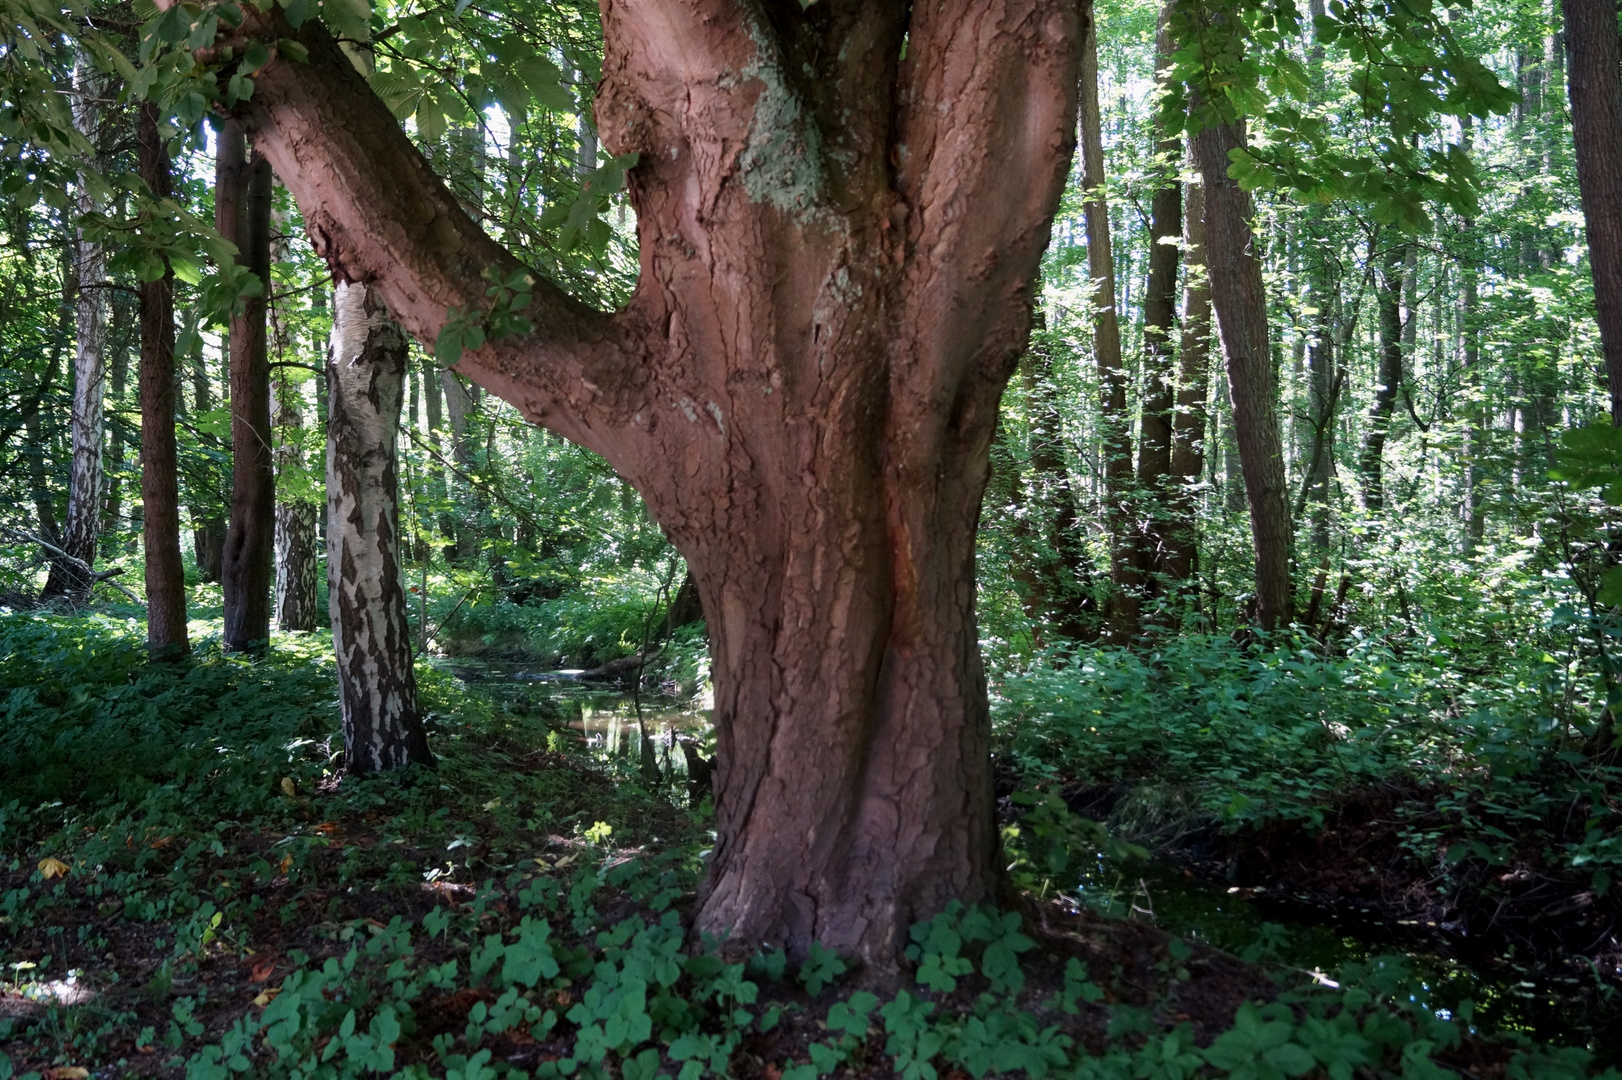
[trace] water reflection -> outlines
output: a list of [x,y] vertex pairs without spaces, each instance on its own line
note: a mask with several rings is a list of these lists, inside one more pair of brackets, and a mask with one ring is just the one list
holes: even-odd
[[639,699],[618,685],[588,682],[580,677],[586,673],[576,670],[543,671],[522,663],[466,658],[443,661],[443,667],[469,686],[475,686],[517,715],[539,715],[581,735],[586,749],[605,758],[618,758],[635,763],[643,761],[643,741],[648,741],[654,761],[665,775],[688,772],[689,755],[681,749],[684,742],[690,748],[702,743],[710,728],[709,711],[695,708],[693,703],[646,692]]
[[1115,863],[1101,855],[1086,871],[1071,896],[1080,904],[1123,917],[1149,919],[1168,931],[1204,942],[1247,959],[1286,965],[1321,980],[1352,971],[1400,962],[1408,974],[1408,993],[1445,1018],[1469,1012],[1471,1029],[1484,1033],[1521,1032],[1541,1042],[1587,1046],[1602,1065],[1622,1061],[1622,993],[1581,958],[1572,958],[1564,968],[1529,968],[1512,955],[1480,956],[1470,951],[1471,942],[1455,941],[1431,928],[1389,924],[1371,917],[1364,921],[1327,918],[1326,913],[1286,896],[1270,896],[1266,889],[1240,889],[1199,880],[1177,867],[1151,863]]

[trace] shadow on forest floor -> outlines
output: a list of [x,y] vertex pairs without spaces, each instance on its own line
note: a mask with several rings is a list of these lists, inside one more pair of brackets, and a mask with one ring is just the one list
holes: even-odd
[[439,767],[394,777],[339,780],[333,775],[335,708],[331,663],[320,635],[279,637],[267,659],[253,663],[203,649],[185,664],[147,666],[136,626],[116,620],[0,615],[0,753],[8,764],[0,795],[1,1071],[64,1080],[95,1076],[395,1075],[452,1077],[723,1075],[799,1080],[830,1074],[918,1080],[1008,1072],[1117,1080],[1166,1076],[1401,1075],[1410,1079],[1582,1076],[1593,1068],[1589,1056],[1476,1037],[1430,1004],[1423,983],[1392,958],[1347,965],[1338,989],[1285,964],[1264,968],[1149,924],[1030,898],[1022,916],[957,908],[913,929],[913,980],[855,970],[819,950],[795,965],[779,951],[730,964],[683,931],[710,835],[706,812],[688,808],[679,776],[650,782],[637,755],[602,753],[569,727],[567,711],[538,700],[513,708],[428,667],[420,679]]

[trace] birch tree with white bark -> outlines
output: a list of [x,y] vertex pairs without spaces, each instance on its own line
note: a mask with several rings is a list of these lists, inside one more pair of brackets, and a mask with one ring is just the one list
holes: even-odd
[[[87,601],[95,579],[92,573],[100,533],[104,479],[103,453],[107,331],[105,286],[106,256],[103,245],[81,222],[74,243],[76,289],[74,387],[71,420],[72,457],[67,518],[59,547],[69,558],[54,557],[43,596],[65,598],[78,605]],[[81,54],[75,66],[73,108],[75,127],[93,146],[97,144],[104,111],[101,97],[106,87],[87,55]],[[98,163],[93,157],[85,161],[80,171],[75,211],[82,218],[100,211]]]
[[340,282],[335,289],[331,343],[326,368],[329,405],[326,469],[327,476],[329,609],[339,673],[346,770],[351,773],[375,772],[432,761],[418,713],[406,597],[401,583],[397,435],[408,360],[407,340],[376,292],[362,285]]

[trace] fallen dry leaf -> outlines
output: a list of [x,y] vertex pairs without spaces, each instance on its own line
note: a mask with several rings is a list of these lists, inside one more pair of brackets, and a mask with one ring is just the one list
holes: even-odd
[[280,987],[276,988],[269,988],[262,992],[253,999],[253,1004],[262,1008],[266,1007],[280,992]]
[[274,972],[276,964],[276,957],[271,957],[254,966],[250,975],[250,983],[261,983],[269,979]]
[[54,857],[46,857],[37,864],[39,870],[43,878],[47,880],[65,876],[69,873],[70,868],[68,864]]
[[289,797],[294,797],[296,794],[296,787],[294,782],[291,777],[284,776],[280,782],[280,787],[283,793]]
[[86,1068],[75,1066],[60,1066],[44,1069],[43,1074],[45,1080],[88,1080],[90,1073]]
[[279,865],[280,872],[285,875],[289,870],[293,863],[293,859],[290,854],[284,856]]

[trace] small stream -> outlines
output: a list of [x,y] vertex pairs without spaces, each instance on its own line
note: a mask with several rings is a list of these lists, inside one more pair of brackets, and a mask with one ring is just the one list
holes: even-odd
[[641,694],[640,701],[618,684],[587,681],[580,677],[584,672],[576,670],[547,671],[530,664],[459,657],[437,661],[437,665],[511,710],[521,713],[543,710],[564,720],[569,728],[582,734],[588,751],[603,757],[639,759],[643,734],[651,741],[661,768],[686,774],[685,758],[676,745],[679,738],[701,739],[709,730],[709,716],[696,703],[648,693]]
[[[1281,964],[1329,980],[1347,963],[1369,964],[1382,957],[1400,957],[1414,977],[1415,994],[1441,1015],[1454,1015],[1466,1001],[1473,1004],[1472,1027],[1483,1033],[1516,1031],[1543,1042],[1586,1045],[1602,1063],[1622,1063],[1622,992],[1585,962],[1572,961],[1564,971],[1528,970],[1509,955],[1484,963],[1461,956],[1442,933],[1415,925],[1392,925],[1373,919],[1355,924],[1332,919],[1296,900],[1270,896],[1262,889],[1239,889],[1198,879],[1179,866],[1158,862],[1114,864],[1101,855],[1069,895],[1080,904],[1125,918],[1148,919],[1168,931],[1262,963]],[[652,740],[661,768],[686,773],[685,757],[676,747],[678,738],[702,739],[710,727],[707,713],[686,702],[644,694],[639,725],[634,698],[619,685],[585,682],[577,671],[546,672],[518,663],[457,658],[438,662],[465,683],[516,711],[546,710],[563,716],[594,754],[638,761],[643,735]]]

